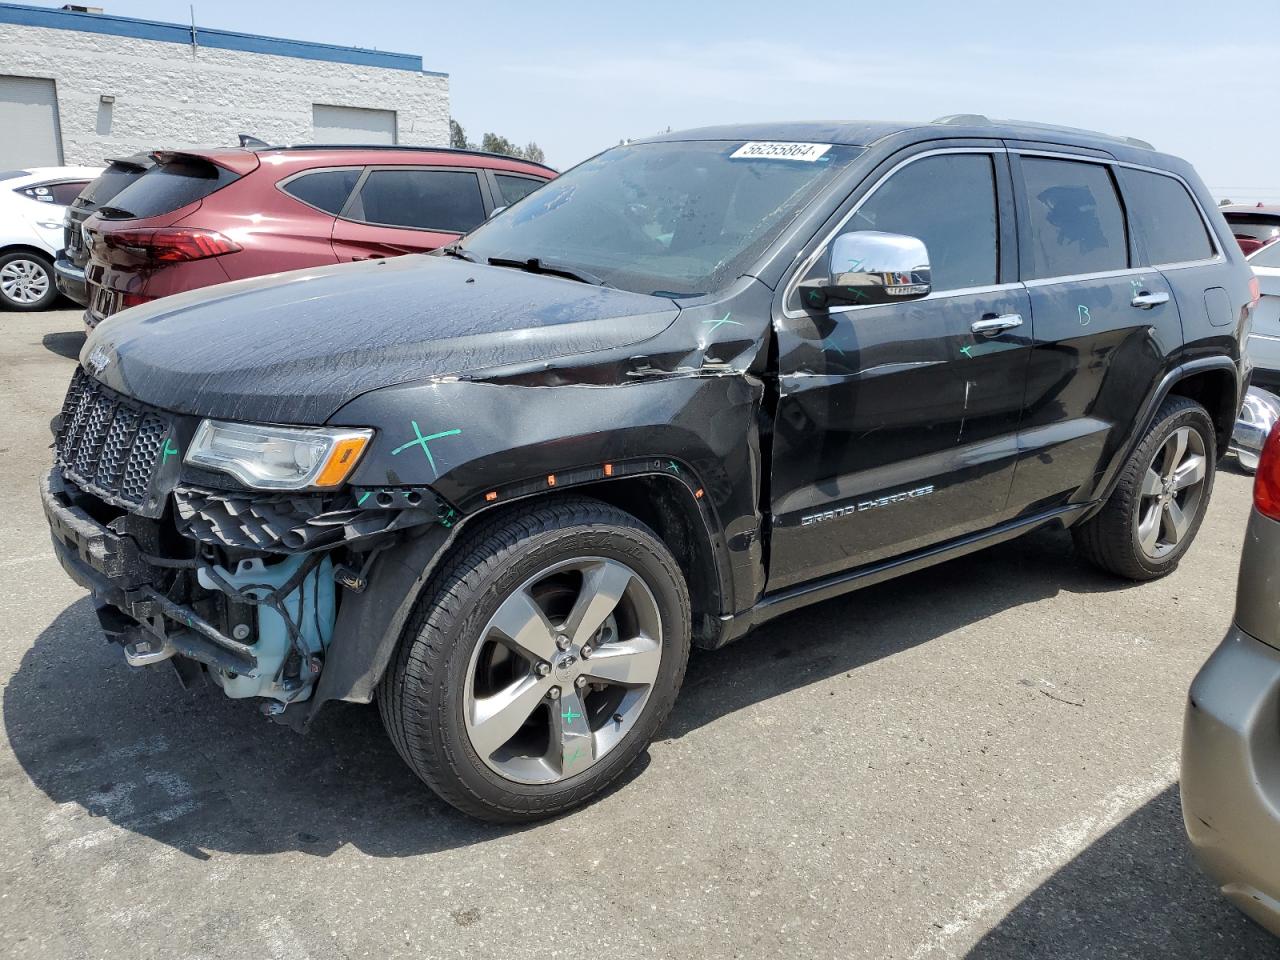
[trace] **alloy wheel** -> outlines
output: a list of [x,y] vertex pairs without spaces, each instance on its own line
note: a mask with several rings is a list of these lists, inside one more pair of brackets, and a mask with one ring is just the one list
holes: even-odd
[[661,617],[654,596],[639,575],[623,562],[600,557],[584,557],[556,564],[533,575],[504,599],[486,625],[467,666],[463,703],[465,728],[472,747],[487,767],[508,780],[529,784],[554,784],[592,768],[618,745],[640,718],[656,681],[662,661]]
[[6,299],[18,304],[29,305],[37,303],[48,294],[51,282],[48,270],[42,264],[30,259],[13,259],[0,268],[0,290]]
[[1182,426],[1173,431],[1157,450],[1145,473],[1138,502],[1138,542],[1144,553],[1152,559],[1161,559],[1177,548],[1187,536],[1201,508],[1207,465],[1204,439],[1198,431],[1189,426]]

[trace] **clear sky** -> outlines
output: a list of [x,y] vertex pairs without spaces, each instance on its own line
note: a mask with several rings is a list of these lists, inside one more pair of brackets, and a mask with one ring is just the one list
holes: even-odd
[[[292,0],[196,0],[197,25],[422,55],[425,68],[451,74],[452,113],[475,141],[488,129],[521,143],[535,139],[561,169],[619,141],[667,129],[746,120],[930,119],[944,114],[967,113],[1067,124],[1143,138],[1194,163],[1215,194],[1243,201],[1280,198],[1280,4],[1277,0],[1200,2],[1140,0],[998,3],[976,0],[857,3],[838,0],[787,2],[672,0],[516,3],[509,0]],[[171,0],[88,0],[116,14],[187,23],[188,3]]]

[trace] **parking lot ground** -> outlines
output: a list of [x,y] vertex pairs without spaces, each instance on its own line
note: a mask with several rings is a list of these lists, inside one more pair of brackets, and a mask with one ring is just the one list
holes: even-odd
[[1064,532],[1046,532],[797,613],[720,652],[694,654],[682,696],[661,737],[618,789],[585,810],[523,830],[478,825],[434,799],[397,758],[372,707],[336,704],[307,738],[265,722],[251,703],[229,701],[210,685],[185,693],[165,670],[132,671],[100,636],[89,602],[54,562],[35,486],[49,460],[49,430],[81,341],[76,311],[30,316],[0,315],[0,491],[4,505],[0,560],[0,956],[20,958],[592,957],[978,958],[1079,957],[1239,958],[1280,955],[1276,943],[1232,910],[1194,866],[1182,828],[1176,783],[1182,709],[1189,681],[1227,628],[1251,481],[1228,466],[1219,475],[1208,517],[1191,552],[1174,576],[1146,586],[1119,583],[1077,563]]

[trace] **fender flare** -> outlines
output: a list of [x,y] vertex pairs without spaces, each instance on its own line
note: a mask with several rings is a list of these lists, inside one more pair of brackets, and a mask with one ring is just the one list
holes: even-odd
[[[495,510],[539,500],[544,494],[524,496],[465,516],[451,527],[432,525],[413,538],[398,543],[378,555],[368,575],[368,585],[362,593],[347,593],[339,608],[325,665],[301,723],[306,730],[325,703],[332,700],[371,703],[377,687],[393,658],[406,625],[420,597],[465,528],[469,529],[477,518],[492,516]],[[685,488],[700,515],[718,587],[732,589],[731,575],[724,549],[723,535],[717,538],[706,501],[695,497],[689,476],[674,477],[654,471],[619,475],[617,481],[642,476],[659,476],[676,481]],[[557,494],[585,486],[584,495],[591,495],[591,487],[600,485],[600,480],[557,487]]]
[[1160,406],[1169,395],[1175,384],[1193,375],[1212,370],[1230,371],[1236,390],[1235,406],[1238,411],[1243,395],[1240,371],[1235,361],[1225,354],[1198,358],[1185,362],[1169,370],[1149,396],[1134,423],[1139,426],[1108,466],[1102,481],[1096,489],[1093,506],[1081,514],[1076,523],[1083,523],[1100,511],[1115,489],[1122,467],[1129,459],[1152,424]]

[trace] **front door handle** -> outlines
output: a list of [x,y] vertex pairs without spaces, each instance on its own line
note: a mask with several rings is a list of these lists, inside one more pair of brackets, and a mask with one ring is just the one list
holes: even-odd
[[1024,321],[1019,314],[1006,314],[1004,315],[988,315],[972,323],[971,329],[974,334],[989,337],[1001,332],[1021,326]]
[[1167,303],[1169,299],[1169,293],[1164,291],[1152,293],[1147,291],[1143,291],[1136,294],[1131,301],[1131,306],[1141,309],[1148,310],[1160,305]]

